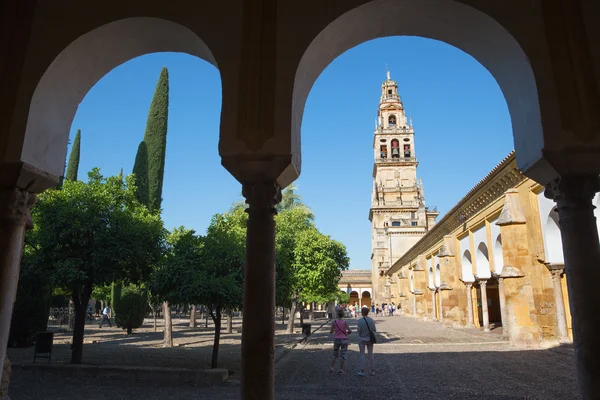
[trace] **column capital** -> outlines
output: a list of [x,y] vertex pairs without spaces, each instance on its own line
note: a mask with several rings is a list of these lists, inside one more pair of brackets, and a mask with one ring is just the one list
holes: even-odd
[[281,201],[281,189],[275,181],[270,182],[243,183],[242,194],[246,199],[246,203],[250,206],[247,211],[250,215],[269,213],[275,214],[276,212],[275,206]]
[[36,199],[35,195],[25,190],[12,187],[0,187],[0,220],[4,223],[17,224],[25,224],[31,227],[31,222],[29,214],[30,210]]
[[592,203],[593,196],[600,190],[600,177],[596,174],[583,175],[563,176],[550,182],[546,187],[544,193],[545,197],[554,200],[557,204],[560,218],[568,218],[573,211],[593,210],[594,206]]

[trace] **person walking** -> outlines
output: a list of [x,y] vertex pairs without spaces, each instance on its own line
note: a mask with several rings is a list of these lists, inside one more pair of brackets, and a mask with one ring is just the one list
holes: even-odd
[[348,335],[352,333],[346,321],[343,320],[344,314],[341,310],[337,312],[337,317],[331,326],[330,333],[334,335],[334,346],[333,357],[330,368],[330,373],[334,372],[335,365],[338,358],[340,359],[340,367],[339,374],[345,374],[344,367],[348,345]]
[[104,322],[108,322],[109,326],[112,327],[112,324],[110,320],[111,316],[111,313],[110,304],[107,304],[107,305],[102,312],[102,317],[99,326],[101,329]]
[[368,355],[368,361],[367,363],[369,367],[371,376],[375,376],[375,368],[373,350],[373,346],[376,341],[375,337],[376,327],[375,323],[372,318],[368,317],[369,309],[365,307],[361,310],[362,314],[362,318],[359,319],[357,325],[357,330],[359,337],[358,341],[360,353],[359,364],[359,369],[358,376],[365,376],[365,348],[367,349]]

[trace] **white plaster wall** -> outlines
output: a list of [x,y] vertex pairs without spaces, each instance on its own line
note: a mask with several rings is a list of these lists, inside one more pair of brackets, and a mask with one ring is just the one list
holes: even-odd
[[438,270],[439,264],[439,260],[438,255],[435,255],[433,259],[434,280],[435,286],[439,288],[441,281],[441,273],[439,269]]
[[503,266],[503,259],[502,248],[497,245],[497,241],[500,235],[500,226],[496,225],[497,218],[491,221],[491,232],[492,242],[489,249],[490,253],[490,259],[494,259],[494,268],[496,273],[499,274],[502,272]]
[[459,256],[461,261],[462,275],[462,280],[467,281],[474,281],[474,277],[472,271],[472,254],[471,257],[471,261],[467,261],[464,257],[465,252],[468,251],[470,255],[470,243],[469,234],[459,241],[459,245],[460,249]]
[[[475,251],[474,261],[476,268],[477,276],[481,278],[487,278],[491,277],[489,262],[490,253],[489,250],[489,245],[487,239],[486,229],[485,225],[474,231],[473,230],[473,235]],[[487,251],[487,260],[478,250],[480,243],[484,243]]]
[[542,191],[538,196],[538,202],[540,214],[540,221],[544,242],[545,258],[546,262],[555,263],[564,263],[562,244],[558,222],[558,218],[555,211],[553,211],[555,207],[555,202],[545,197]]
[[433,288],[435,287],[434,283],[433,264],[433,260],[432,258],[428,258],[427,261],[427,266],[428,282],[428,286],[429,288]]

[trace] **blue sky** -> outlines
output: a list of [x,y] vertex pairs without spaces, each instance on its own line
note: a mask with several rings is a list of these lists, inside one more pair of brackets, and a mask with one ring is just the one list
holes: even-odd
[[[296,182],[303,200],[313,209],[319,230],[346,244],[353,269],[369,269],[371,246],[368,213],[371,197],[373,160],[372,141],[381,83],[385,78],[386,64],[397,83],[408,116],[412,116],[415,130],[415,151],[419,161],[418,174],[423,180],[427,206],[437,206],[442,216],[513,148],[511,124],[506,102],[494,78],[471,56],[442,42],[414,37],[393,37],[368,42],[346,52],[329,65],[316,82],[307,101],[302,128],[302,175]],[[226,211],[234,201],[240,199],[240,186],[220,164],[217,147],[221,104],[221,85],[218,71],[212,65],[189,55],[173,53],[159,53],[136,58],[114,69],[93,87],[79,106],[71,130],[71,140],[78,128],[82,130],[80,178],[94,167],[100,167],[104,175],[115,175],[122,167],[127,174],[131,172],[137,148],[143,137],[149,105],[162,65],[170,70],[170,98],[167,153],[163,199],[163,218],[168,229],[182,224],[203,234],[213,214]]]

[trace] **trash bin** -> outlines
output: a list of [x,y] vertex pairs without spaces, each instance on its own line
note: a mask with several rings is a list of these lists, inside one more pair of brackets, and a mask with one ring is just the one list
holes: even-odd
[[306,336],[310,336],[311,334],[311,324],[304,323],[303,325],[302,323],[302,334]]
[[48,363],[50,363],[53,344],[53,340],[54,332],[44,331],[46,332],[38,332],[36,335],[34,350],[34,358],[33,362],[35,363],[37,357],[48,358]]

